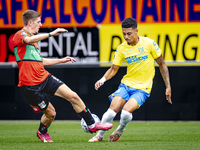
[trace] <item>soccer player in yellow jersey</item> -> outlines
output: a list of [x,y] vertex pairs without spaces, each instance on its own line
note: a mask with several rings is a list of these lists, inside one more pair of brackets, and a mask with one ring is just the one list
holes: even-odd
[[[105,112],[102,118],[102,123],[111,123],[118,112],[121,110],[120,123],[116,130],[112,133],[108,139],[108,141],[117,141],[122,134],[128,124],[132,119],[132,113],[141,106],[150,95],[153,80],[155,73],[155,59],[159,66],[162,76],[166,86],[166,98],[170,104],[172,104],[171,97],[171,89],[168,69],[162,56],[161,51],[159,47],[155,41],[149,38],[145,37],[141,37],[137,35],[138,31],[137,26],[137,21],[132,18],[126,18],[122,23],[122,30],[125,41],[117,47],[113,61],[112,65],[107,71],[102,78],[95,83],[95,89],[98,90],[104,83],[106,81],[112,78],[117,72],[121,64],[125,62],[127,66],[127,73],[122,79],[117,91],[114,92],[109,98],[111,102],[109,109]],[[102,141],[105,131],[101,130],[88,142],[95,142]]]

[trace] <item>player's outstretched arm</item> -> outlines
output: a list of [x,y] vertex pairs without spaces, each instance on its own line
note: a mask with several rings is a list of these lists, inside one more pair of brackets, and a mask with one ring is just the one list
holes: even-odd
[[114,76],[115,76],[116,72],[117,73],[120,66],[112,65],[106,72],[102,78],[95,83],[95,89],[98,90],[104,83],[106,81],[110,79]]
[[34,43],[36,43],[40,41],[48,38],[52,36],[58,36],[59,34],[68,32],[66,29],[62,28],[58,28],[53,31],[49,33],[40,34],[29,37],[27,35],[23,40],[24,42],[29,44]]
[[55,65],[56,64],[69,62],[69,61],[73,63],[74,62],[75,62],[77,61],[73,58],[68,56],[60,59],[53,59],[43,58],[43,65],[46,66]]
[[63,28],[58,28],[53,31],[49,33],[51,34],[49,35],[53,36],[57,36],[62,33],[67,33],[69,31]]
[[162,56],[162,55],[156,59],[156,61],[159,66],[160,71],[163,79],[166,86],[166,91],[165,95],[166,93],[166,98],[170,104],[172,104],[171,95],[171,88],[170,84],[169,73],[168,68]]

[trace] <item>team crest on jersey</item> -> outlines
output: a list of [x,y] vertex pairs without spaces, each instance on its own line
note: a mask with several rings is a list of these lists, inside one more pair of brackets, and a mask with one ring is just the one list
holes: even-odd
[[139,47],[138,50],[140,54],[144,54],[145,52],[144,51],[144,47]]
[[26,32],[22,32],[21,35],[27,35],[27,33]]

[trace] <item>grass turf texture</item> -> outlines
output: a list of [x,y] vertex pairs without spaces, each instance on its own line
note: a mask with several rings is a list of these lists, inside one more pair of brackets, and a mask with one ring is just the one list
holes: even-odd
[[127,150],[131,149],[142,150],[158,149],[161,150],[178,150],[176,149],[185,150],[196,150],[200,149],[200,122],[130,122],[125,131],[117,142],[108,142],[107,140],[109,136],[117,127],[119,123],[118,121],[113,122],[113,128],[106,132],[104,137],[104,141],[100,142],[93,143],[89,143],[88,140],[96,134],[85,133],[82,129],[80,125],[80,121],[54,121],[49,129],[51,137],[54,143],[43,143],[36,137],[36,133],[39,125],[39,121],[0,121],[0,150],[17,150],[15,149],[23,150],[35,149],[50,150],[63,150],[61,149],[70,150],[72,149],[81,150],[85,149],[90,150],[107,150],[105,149],[114,150],[122,149]]

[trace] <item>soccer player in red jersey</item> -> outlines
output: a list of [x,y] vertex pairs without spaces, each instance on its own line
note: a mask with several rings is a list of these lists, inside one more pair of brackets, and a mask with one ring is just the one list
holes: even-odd
[[47,98],[46,94],[58,96],[67,100],[71,103],[74,109],[86,122],[91,133],[100,130],[107,130],[112,128],[113,124],[100,124],[95,122],[90,112],[81,99],[75,92],[71,90],[68,86],[45,70],[44,66],[54,65],[56,64],[70,62],[68,61],[75,62],[77,61],[73,58],[68,56],[64,58],[58,59],[54,59],[42,58],[38,47],[37,42],[48,38],[52,36],[57,36],[62,33],[67,33],[68,31],[63,28],[59,28],[49,33],[42,34],[36,35],[42,25],[41,22],[41,14],[32,10],[28,10],[23,13],[23,19],[24,27],[14,35],[13,41],[14,45],[14,53],[19,69],[19,83],[18,85],[21,89],[23,94],[28,102],[35,112],[43,112],[39,128],[37,132],[37,135],[40,140],[44,142],[53,142],[50,137],[49,133],[47,131],[48,127],[50,126],[56,115],[55,109],[52,105]]

